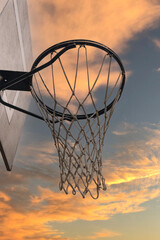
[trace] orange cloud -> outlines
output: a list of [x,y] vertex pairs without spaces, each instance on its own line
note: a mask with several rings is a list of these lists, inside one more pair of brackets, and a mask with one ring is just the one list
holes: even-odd
[[120,236],[121,234],[114,232],[104,229],[100,232],[96,232],[93,236],[89,236],[88,239],[106,238],[111,237]]
[[[153,183],[158,184],[159,178],[150,178],[152,184],[148,181],[144,179],[140,181],[141,180],[134,181],[125,185],[118,185],[114,187],[115,188],[110,187],[107,192],[101,192],[100,198],[94,202],[88,195],[83,201],[79,194],[72,196],[71,192],[69,195],[65,195],[62,193],[55,193],[50,190],[46,188],[39,187],[39,194],[35,196],[32,196],[31,201],[36,208],[42,210],[37,212],[39,217],[46,216],[51,219],[55,221],[66,221],[68,222],[78,220],[78,219],[91,221],[96,220],[105,220],[118,213],[127,213],[143,211],[145,208],[141,205],[145,202],[160,196],[160,189],[154,189],[150,190],[149,188]],[[50,210],[49,206],[53,206]],[[141,185],[142,181],[144,183]]]
[[[5,185],[1,185],[0,198],[0,215],[1,219],[0,230],[2,240],[11,239],[23,240],[27,237],[31,239],[64,239],[64,233],[54,228],[54,222],[72,222],[80,219],[87,221],[106,220],[119,213],[123,214],[144,211],[146,208],[144,204],[146,202],[160,197],[160,190],[159,186],[160,180],[159,160],[160,150],[160,135],[159,124],[152,126],[148,124],[138,127],[131,125],[125,123],[121,130],[127,132],[126,135],[115,135],[121,137],[121,143],[115,149],[116,155],[112,154],[112,158],[105,162],[104,167],[104,173],[107,178],[109,186],[107,191],[101,191],[100,196],[98,200],[93,200],[88,194],[84,200],[78,193],[75,197],[70,193],[66,195],[58,190],[58,178],[57,173],[53,176],[47,177],[47,168],[40,160],[38,165],[35,164],[33,170],[28,169],[29,164],[26,169],[19,169],[15,166],[14,174],[5,175]],[[94,234],[89,233],[90,239],[103,238],[107,238],[110,232],[101,230]],[[4,176],[4,172],[0,177],[1,183]],[[56,183],[56,192],[52,189]],[[39,185],[43,180],[43,186]],[[23,154],[25,154],[25,149],[22,150]],[[128,141],[127,133],[130,140]],[[131,139],[130,134],[133,134]]]
[[15,210],[11,207],[9,202],[5,202],[5,203],[1,201],[0,204],[0,216],[1,220],[0,229],[0,234],[1,232],[0,238],[1,240],[12,239],[22,240],[25,239],[35,239],[44,240],[49,239],[70,240],[67,238],[63,238],[64,233],[52,228],[51,227],[47,222],[47,220],[46,216],[39,218],[34,211],[35,210],[31,210],[29,213],[25,207],[27,206],[24,206],[24,212],[21,213]]
[[10,197],[4,193],[2,192],[0,192],[0,199],[1,199],[5,202],[9,201],[10,199]]
[[[137,212],[146,210],[142,203],[144,203],[155,198],[160,197],[160,190],[158,187],[160,180],[160,176],[154,176],[144,179],[139,179],[121,184],[117,184],[109,187],[109,189],[105,192],[101,192],[100,198],[95,201],[88,196],[83,200],[80,195],[74,196],[70,193],[69,195],[59,192],[57,193],[48,188],[40,187],[38,189],[35,193],[29,193],[24,197],[28,199],[27,201],[18,202],[23,206],[16,206],[16,202],[18,199],[14,197],[15,192],[19,197],[25,193],[20,186],[11,191],[7,194],[1,191],[0,211],[1,221],[0,228],[1,236],[1,240],[12,239],[22,240],[26,238],[35,239],[67,239],[63,237],[64,233],[54,228],[54,221],[63,222],[72,222],[80,219],[85,221],[106,220],[117,214],[121,213],[121,214]],[[103,238],[115,235],[118,233],[114,233],[107,230],[107,231],[98,232],[94,235],[90,235],[90,239],[95,239],[95,237]],[[37,179],[32,177],[32,183]],[[29,181],[27,186],[29,187]]]
[[135,126],[125,123],[120,126],[121,131],[116,130],[112,132],[116,135],[117,144],[114,147],[114,153],[109,160],[103,160],[104,164],[104,175],[107,176],[107,181],[109,185],[128,182],[138,179],[148,178],[160,175],[160,167],[159,169],[160,163],[160,136],[159,123],[154,126],[150,126],[149,124],[145,124],[141,126]]
[[[160,189],[156,188],[149,188],[154,184],[159,183],[160,178],[150,178],[150,181],[143,180],[142,182],[136,181],[126,185],[118,185],[113,188],[110,188],[106,193],[102,193],[99,199],[95,201],[90,198],[89,196],[83,199],[79,196],[66,195],[63,193],[56,193],[47,188],[39,187],[38,192],[34,194],[30,194],[30,200],[27,204],[23,202],[23,207],[18,209],[14,207],[16,199],[12,197],[13,192],[11,190],[9,198],[3,198],[0,202],[0,210],[1,222],[0,226],[1,238],[2,240],[13,239],[21,240],[26,238],[35,239],[66,239],[62,237],[64,233],[54,228],[54,221],[63,222],[70,222],[78,220],[78,219],[90,221],[101,220],[106,220],[119,213],[123,214],[137,212],[145,210],[143,203],[160,196]],[[89,238],[94,239],[95,236],[102,238],[115,235],[118,233],[113,233],[109,231],[102,231],[101,233],[97,233]],[[22,194],[21,190],[17,188],[15,190],[18,194]],[[3,196],[6,196],[5,192]]]
[[60,41],[78,38],[85,38],[99,41],[105,44],[119,52],[121,52],[126,45],[126,43],[138,33],[144,30],[152,27],[156,25],[156,21],[160,18],[160,4],[151,1],[143,0],[136,0],[136,1],[128,0],[121,2],[117,0],[109,1],[102,0],[102,1],[91,0],[87,1],[80,0],[77,2],[73,1],[61,0],[57,1],[47,0],[46,1],[42,0],[36,1],[28,0],[33,43],[34,48],[34,52],[39,53],[44,49]]

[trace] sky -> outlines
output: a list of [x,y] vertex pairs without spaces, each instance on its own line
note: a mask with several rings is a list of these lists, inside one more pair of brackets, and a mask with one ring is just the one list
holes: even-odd
[[[106,136],[103,148],[103,173],[108,187],[106,191],[101,191],[99,199],[94,200],[88,194],[84,200],[80,194],[73,195],[58,191],[59,177],[58,158],[51,134],[44,122],[27,116],[14,164],[12,172],[7,172],[2,160],[0,163],[0,183],[0,240],[25,240],[29,239],[34,240],[93,240],[160,240],[160,234],[160,113],[159,109],[160,67],[160,0],[126,0],[122,1],[116,0],[103,0],[99,1],[93,0],[81,0],[77,1],[71,0],[28,0],[28,6],[34,59],[47,48],[57,43],[65,40],[82,38],[97,41],[106,45],[115,51],[121,59],[125,68],[127,77],[125,86],[120,100],[116,105]],[[35,110],[32,105],[29,110]]]

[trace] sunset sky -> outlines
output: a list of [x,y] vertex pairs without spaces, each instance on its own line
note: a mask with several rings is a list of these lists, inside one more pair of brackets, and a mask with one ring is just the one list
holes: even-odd
[[[122,96],[115,109],[107,132],[103,149],[103,171],[108,187],[107,191],[102,191],[98,200],[93,200],[88,194],[84,200],[79,193],[75,197],[71,194],[67,195],[59,190],[58,186],[59,182],[58,159],[52,137],[45,123],[28,116],[25,123],[12,172],[6,171],[3,161],[0,162],[0,240],[52,240],[160,240],[160,107],[160,0],[154,0],[85,0],[28,0],[28,6],[34,59],[47,48],[61,41],[82,38],[97,41],[106,45],[115,51],[121,59],[127,72],[127,78]],[[30,110],[34,110],[31,105]]]

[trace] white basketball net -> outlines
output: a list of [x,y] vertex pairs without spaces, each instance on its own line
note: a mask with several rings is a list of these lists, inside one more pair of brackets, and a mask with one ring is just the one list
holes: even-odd
[[[102,174],[102,148],[104,143],[104,139],[115,105],[118,100],[120,95],[120,91],[118,87],[119,84],[122,80],[122,74],[120,70],[110,92],[110,79],[112,60],[112,56],[105,54],[100,65],[99,70],[92,86],[90,86],[89,68],[87,56],[87,49],[84,45],[85,51],[85,60],[88,85],[88,93],[82,101],[78,97],[75,90],[76,88],[79,60],[79,52],[81,47],[78,48],[74,85],[72,87],[70,83],[65,69],[60,58],[58,59],[67,83],[70,89],[71,93],[65,105],[58,101],[56,94],[54,68],[51,64],[50,68],[52,73],[53,91],[52,94],[40,72],[35,76],[35,86],[31,88],[32,94],[38,105],[44,119],[51,131],[59,157],[60,177],[60,182],[59,186],[61,191],[63,189],[66,194],[68,194],[70,188],[75,195],[78,190],[83,198],[89,192],[93,199],[98,198],[100,189],[106,190],[105,180]],[[103,103],[104,114],[99,115],[100,108],[96,106],[96,101],[93,95],[93,92],[99,79],[107,57],[109,60],[107,61],[108,67],[108,71],[106,75],[105,92]],[[39,86],[39,81],[41,81],[49,96],[52,100],[53,112],[48,109],[44,103],[44,99],[42,96],[42,91]],[[89,115],[84,105],[89,99],[93,114]],[[69,107],[74,98],[76,105],[76,109],[73,114]],[[114,92],[114,99],[113,104],[109,111],[107,111],[107,106],[111,101]],[[62,116],[56,116],[57,109],[61,109]],[[81,113],[86,119],[78,119],[77,115]],[[52,53],[50,57],[52,57]]]

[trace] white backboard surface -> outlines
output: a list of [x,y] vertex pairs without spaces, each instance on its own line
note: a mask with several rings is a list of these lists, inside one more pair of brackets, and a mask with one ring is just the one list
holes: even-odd
[[[0,69],[2,70],[25,71],[29,71],[32,63],[32,52],[30,31],[29,24],[28,11],[27,0],[0,0],[0,57]],[[0,151],[6,167],[9,171],[11,170],[17,149],[25,119],[25,114],[16,111],[5,106],[0,103]],[[29,106],[28,99],[24,93],[25,92],[13,91],[5,91],[2,93],[2,97],[5,101],[26,109]]]

